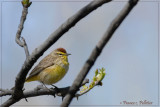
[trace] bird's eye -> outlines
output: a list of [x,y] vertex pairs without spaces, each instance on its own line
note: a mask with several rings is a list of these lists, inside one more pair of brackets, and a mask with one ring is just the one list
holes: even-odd
[[62,56],[62,54],[59,54],[59,56]]

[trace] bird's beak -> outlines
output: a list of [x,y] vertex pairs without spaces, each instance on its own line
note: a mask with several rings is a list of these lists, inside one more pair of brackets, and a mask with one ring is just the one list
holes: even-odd
[[70,53],[66,53],[66,56],[72,55]]

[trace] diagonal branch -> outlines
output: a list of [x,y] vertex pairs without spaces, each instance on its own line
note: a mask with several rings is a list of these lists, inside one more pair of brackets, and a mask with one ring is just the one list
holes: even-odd
[[112,36],[115,31],[126,17],[130,12],[135,5],[136,5],[139,0],[129,0],[129,1],[121,11],[117,17],[113,20],[108,29],[105,33],[101,40],[98,43],[92,52],[89,58],[86,62],[81,70],[74,81],[68,93],[64,99],[61,105],[61,107],[68,107],[73,98],[78,90],[82,82],[88,73],[91,68],[94,64],[96,60],[100,54],[104,47],[108,42]]
[[22,88],[23,88],[26,76],[33,65],[42,54],[52,45],[65,33],[79,21],[93,11],[102,5],[106,3],[112,1],[110,0],[94,0],[87,5],[81,9],[74,15],[71,17],[54,32],[52,33],[44,43],[34,50],[30,56],[25,61],[21,69],[16,78],[15,83],[15,87],[14,92],[12,97],[2,104],[3,107],[9,106],[13,104],[21,99],[23,95],[23,91]]

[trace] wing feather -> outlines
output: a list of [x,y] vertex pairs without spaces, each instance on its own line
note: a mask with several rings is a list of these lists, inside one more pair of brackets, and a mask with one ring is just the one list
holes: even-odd
[[46,57],[42,59],[39,63],[31,72],[28,78],[30,78],[36,75],[37,75],[46,68],[51,66],[55,64],[54,63],[56,57],[52,57],[49,55],[46,56]]

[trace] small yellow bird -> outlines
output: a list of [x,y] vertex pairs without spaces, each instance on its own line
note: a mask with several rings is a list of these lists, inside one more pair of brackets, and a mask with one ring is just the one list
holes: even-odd
[[68,55],[72,55],[70,54],[68,54],[64,48],[59,48],[57,49],[52,52],[39,62],[39,63],[32,71],[28,77],[27,77],[25,82],[38,81],[44,84],[51,85],[57,82],[63,78],[67,72],[69,68]]

